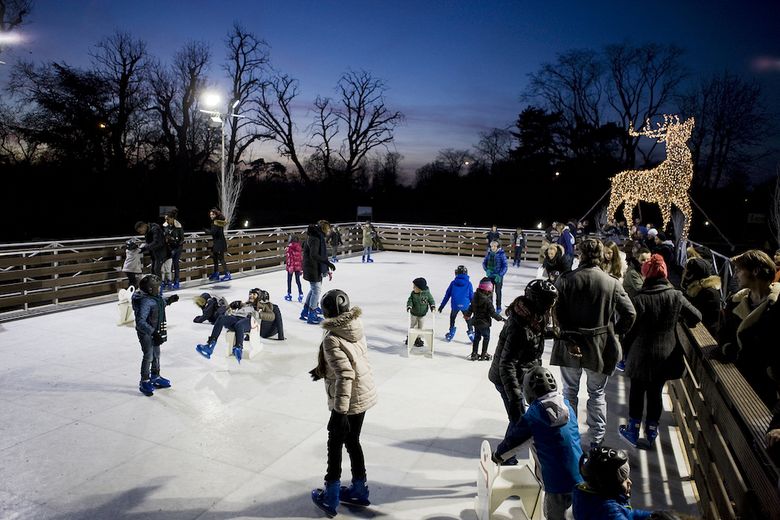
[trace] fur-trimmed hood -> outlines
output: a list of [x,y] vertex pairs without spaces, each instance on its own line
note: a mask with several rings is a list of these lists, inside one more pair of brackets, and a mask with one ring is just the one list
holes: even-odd
[[353,308],[333,318],[328,318],[324,319],[321,325],[326,330],[332,334],[341,337],[350,342],[355,342],[363,337],[363,328],[362,323],[358,318],[362,315],[362,311],[358,306]]
[[695,298],[702,289],[713,289],[720,290],[721,284],[721,278],[717,275],[713,275],[693,282],[686,288],[686,293],[690,298]]
[[769,285],[770,291],[766,299],[757,307],[751,311],[749,301],[750,289],[743,289],[734,294],[730,299],[737,304],[733,311],[733,313],[743,320],[739,327],[740,330],[749,327],[764,311],[769,306],[775,305],[780,297],[780,283],[773,283]]

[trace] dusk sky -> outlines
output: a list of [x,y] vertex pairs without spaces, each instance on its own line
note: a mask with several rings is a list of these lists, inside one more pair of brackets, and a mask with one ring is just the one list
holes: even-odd
[[[317,94],[330,95],[341,73],[350,68],[368,70],[388,84],[387,103],[405,113],[407,121],[396,133],[395,149],[405,157],[403,167],[409,172],[432,159],[441,148],[470,148],[477,140],[479,131],[511,126],[525,105],[519,98],[527,83],[527,75],[557,54],[573,48],[596,48],[621,41],[674,43],[686,49],[686,62],[694,76],[725,70],[756,77],[762,84],[774,118],[780,111],[780,40],[777,33],[780,10],[779,1],[659,1],[655,2],[521,1],[270,1],[98,1],[36,0],[30,23],[23,28],[26,42],[2,57],[10,64],[17,57],[40,61],[64,61],[72,65],[88,65],[90,46],[119,28],[147,41],[150,53],[166,61],[187,40],[203,40],[211,44],[214,59],[208,76],[218,85],[221,80],[222,41],[234,20],[269,42],[272,66],[300,80],[302,105],[310,103]],[[774,58],[761,71],[753,65],[758,57]],[[253,158],[270,156],[263,149],[253,151]],[[4,77],[11,67],[0,66]],[[298,126],[309,124],[308,116]]]

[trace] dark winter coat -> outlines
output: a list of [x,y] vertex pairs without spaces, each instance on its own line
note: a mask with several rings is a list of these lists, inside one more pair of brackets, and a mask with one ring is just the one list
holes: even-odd
[[555,247],[557,250],[556,256],[551,260],[545,252],[543,263],[542,261],[542,266],[549,279],[555,280],[563,273],[571,271],[572,259],[569,257],[565,256],[563,247],[556,244],[549,247]]
[[756,308],[751,308],[748,288],[740,290],[728,299],[720,327],[719,339],[726,361],[733,361],[748,382],[769,408],[773,407],[777,400],[778,381],[780,381],[780,349],[777,338],[777,325],[780,321],[780,283],[771,283],[769,295]]
[[513,246],[516,248],[520,248],[521,251],[525,249],[527,244],[527,240],[524,234],[518,234],[516,231],[513,235]]
[[466,310],[469,306],[473,297],[473,287],[467,274],[460,274],[450,283],[439,308],[444,308],[448,301],[452,298],[451,307],[454,310]]
[[165,240],[169,251],[180,249],[184,241],[183,226],[175,219],[173,225],[163,225]]
[[134,292],[131,300],[135,318],[135,327],[138,333],[151,336],[155,345],[163,344],[167,339],[165,307],[171,303],[171,298],[178,299],[178,297],[171,297],[163,299],[162,297],[150,295],[139,289]]
[[226,313],[228,307],[228,303],[224,297],[213,297],[208,293],[203,293],[199,296],[194,298],[195,303],[201,310],[201,315],[194,318],[192,322],[199,323],[206,321],[212,324],[221,316]]
[[629,263],[622,282],[624,290],[632,300],[641,290],[643,285],[644,280],[641,274],[633,264]]
[[684,363],[680,350],[675,350],[677,343],[676,325],[681,320],[691,327],[700,321],[701,315],[689,301],[665,279],[658,278],[646,280],[642,290],[637,294],[633,301],[637,316],[633,326],[624,339],[628,352],[624,374],[631,378],[646,381],[665,381],[682,377]]
[[334,229],[331,233],[328,238],[328,243],[332,246],[337,247],[343,244],[342,238],[340,232]]
[[307,238],[303,248],[303,276],[305,280],[314,283],[321,282],[323,277],[327,274],[329,266],[327,251],[326,239],[323,232],[317,224],[311,224],[307,230]]
[[685,289],[685,296],[702,315],[702,323],[714,337],[717,337],[718,331],[718,325],[722,308],[720,292],[721,282],[720,276],[714,275],[691,283]]
[[162,227],[158,224],[153,222],[148,224],[148,228],[145,237],[146,246],[145,249],[154,257],[164,259],[167,253],[167,247]]
[[224,228],[226,225],[226,220],[214,219],[210,228],[209,232],[212,236],[213,243],[212,250],[215,253],[223,253],[227,251],[227,244],[224,232]]
[[303,268],[303,254],[301,244],[298,242],[290,242],[286,249],[285,255],[286,271],[289,273],[302,272]]
[[[605,273],[597,266],[585,264],[577,269],[563,274],[555,284],[559,294],[555,310],[561,337],[554,342],[550,364],[575,368],[583,368],[608,375],[613,373],[616,363],[621,359],[622,351],[618,336],[628,331],[633,323],[636,315],[634,307],[619,281]],[[582,354],[580,358],[571,356],[568,349],[574,345],[579,346]]]
[[[492,278],[496,283],[501,283],[507,271],[508,267],[506,255],[503,249],[499,249],[494,253],[488,249],[488,251],[483,259],[482,265],[487,277]],[[493,264],[492,268],[489,268],[491,255],[493,258]]]
[[500,232],[498,231],[493,232],[492,230],[486,233],[487,242],[488,246],[489,246],[491,242],[495,241],[499,243],[500,245]]
[[489,372],[487,377],[493,384],[502,386],[512,409],[518,417],[524,412],[522,385],[525,372],[535,366],[541,365],[541,359],[544,347],[544,317],[533,314],[524,302],[524,297],[521,297],[520,308],[516,310],[512,305],[507,310],[507,318],[500,334]]
[[574,488],[572,513],[576,520],[641,520],[650,518],[651,512],[632,508],[627,497],[623,495],[615,497],[607,497],[590,490],[586,484],[580,484]]
[[466,311],[466,315],[471,317],[473,321],[473,326],[478,329],[491,327],[492,319],[499,321],[503,321],[503,317],[497,313],[493,304],[491,294],[478,290],[474,294],[471,304]]
[[511,425],[504,440],[497,446],[496,453],[506,461],[509,453],[514,454],[528,439],[533,438],[534,444],[541,469],[544,488],[547,493],[570,493],[575,486],[582,481],[579,469],[579,460],[582,454],[576,414],[568,402],[558,392],[553,392],[533,401],[520,420]]
[[429,309],[433,309],[436,305],[433,297],[428,288],[418,293],[413,291],[411,293],[407,301],[407,308],[413,316],[421,317],[426,315]]
[[574,248],[575,240],[568,226],[565,226],[558,239],[557,243],[563,248],[565,255],[570,256],[570,257],[574,255]]

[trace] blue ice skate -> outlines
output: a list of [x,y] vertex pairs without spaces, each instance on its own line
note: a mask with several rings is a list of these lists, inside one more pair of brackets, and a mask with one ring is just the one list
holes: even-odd
[[340,502],[354,506],[365,507],[370,505],[369,496],[369,490],[366,484],[366,479],[354,480],[353,478],[352,483],[349,487],[342,486],[340,489]]
[[336,507],[338,507],[340,495],[340,480],[329,482],[325,482],[325,487],[312,490],[311,497],[314,504],[323,511],[324,511],[329,518],[331,518],[337,515]]
[[286,293],[288,294],[284,296],[284,300],[288,301],[292,301],[292,297],[290,293]]
[[151,384],[156,388],[171,388],[171,381],[159,375],[155,375],[157,376],[152,376],[151,380]]
[[455,335],[457,328],[453,326],[453,328],[452,326],[446,334],[445,332],[445,339],[447,342],[451,342]]
[[206,344],[198,344],[196,347],[196,351],[204,357],[210,359],[214,349],[216,345],[216,340],[212,340],[210,337]]
[[152,384],[149,380],[145,380],[144,382],[143,380],[139,382],[139,391],[145,395],[148,396],[152,396],[154,392],[154,388]]

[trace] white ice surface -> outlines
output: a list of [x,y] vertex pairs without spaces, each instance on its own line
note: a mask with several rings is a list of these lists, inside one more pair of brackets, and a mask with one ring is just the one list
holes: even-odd
[[[146,398],[136,390],[141,352],[132,326],[116,327],[116,304],[100,305],[1,324],[0,336],[0,519],[132,519],[323,518],[308,498],[311,488],[321,486],[325,468],[326,424],[329,414],[322,382],[312,383],[307,372],[315,365],[321,329],[297,320],[302,304],[285,302],[286,276],[282,271],[179,291],[182,300],[168,308],[169,340],[162,348],[162,374],[172,380],[173,387]],[[380,403],[367,413],[362,438],[373,505],[364,511],[341,508],[339,518],[429,519],[472,519],[479,445],[486,437],[495,447],[508,425],[499,395],[487,378],[489,363],[464,360],[470,351],[462,319],[454,342],[441,341],[447,326],[447,313],[436,315],[436,357],[408,356],[402,342],[408,324],[404,305],[415,277],[424,276],[439,302],[459,263],[467,266],[475,284],[482,275],[480,259],[434,255],[379,253],[371,265],[354,258],[340,261],[332,282],[324,282],[324,290],[342,288],[362,311]],[[252,286],[267,289],[284,314],[287,341],[264,340],[265,349],[256,359],[239,364],[217,352],[210,361],[198,356],[193,347],[207,338],[211,326],[192,323],[197,311],[191,297],[205,291],[241,300]],[[632,453],[634,507],[670,508],[694,513],[690,483],[681,480],[677,459],[682,451],[671,427],[663,427],[656,452]],[[609,384],[609,444],[618,445],[617,424],[625,414],[628,382],[617,376]],[[511,267],[504,284],[504,304],[510,302],[536,273],[536,266]],[[510,500],[501,510],[508,519],[516,506]],[[348,459],[345,452],[343,482],[350,479]],[[501,325],[493,324],[492,353]],[[666,411],[661,421],[672,427],[674,418]],[[579,408],[584,409],[586,396],[583,392]]]

